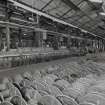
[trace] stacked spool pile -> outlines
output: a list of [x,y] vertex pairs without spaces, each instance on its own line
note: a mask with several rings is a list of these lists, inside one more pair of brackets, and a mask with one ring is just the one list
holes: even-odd
[[105,69],[103,65],[90,61],[86,62],[87,61],[82,61],[80,62],[69,62],[65,64],[61,65],[56,65],[48,67],[44,70],[36,71],[34,73],[26,72],[22,75],[17,74],[14,78],[6,78],[2,79],[0,86],[0,105],[105,105],[105,74],[104,76]]

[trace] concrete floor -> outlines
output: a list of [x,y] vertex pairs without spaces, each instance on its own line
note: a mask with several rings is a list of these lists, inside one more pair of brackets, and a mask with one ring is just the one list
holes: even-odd
[[67,62],[77,61],[85,59],[89,58],[87,59],[95,61],[93,60],[96,59],[98,60],[96,61],[103,62],[105,63],[105,51],[104,53],[98,54],[88,54],[87,56],[75,57],[71,57],[63,59],[56,60],[42,63],[29,65],[20,67],[12,68],[4,69],[0,70],[0,81],[1,79],[1,78],[6,77],[12,77],[16,75],[17,74],[21,74],[25,72],[25,71],[29,71],[33,72],[37,70],[42,70],[47,67],[51,65],[58,64],[63,64]]
[[71,57],[69,58],[63,59],[51,61],[50,62],[46,62],[42,63],[29,65],[20,67],[13,68],[5,69],[0,70],[0,79],[4,77],[12,77],[16,75],[17,74],[21,74],[25,72],[25,71],[29,71],[34,72],[36,70],[42,70],[50,65],[59,64],[61,64],[72,61],[78,61],[82,59],[84,59],[84,57]]

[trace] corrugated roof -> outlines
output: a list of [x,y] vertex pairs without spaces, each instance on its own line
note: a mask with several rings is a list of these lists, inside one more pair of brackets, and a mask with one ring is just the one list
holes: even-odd
[[[20,1],[32,6],[35,8],[44,12],[60,19],[64,20],[64,21],[77,26],[78,27],[86,30],[90,32],[94,32],[94,34],[98,34],[99,35],[104,36],[105,32],[105,29],[104,31],[105,25],[104,26],[105,22],[101,19],[103,18],[99,15],[100,12],[104,12],[102,10],[102,5],[103,4],[99,3],[90,2],[90,0],[20,0]],[[104,28],[103,29],[98,26],[104,27]],[[99,32],[96,31],[98,30]],[[104,3],[104,0],[103,1]],[[104,5],[103,6],[104,8]]]

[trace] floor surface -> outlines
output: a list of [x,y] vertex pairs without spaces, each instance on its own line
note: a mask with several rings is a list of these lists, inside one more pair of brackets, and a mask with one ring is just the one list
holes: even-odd
[[10,76],[9,77],[15,76],[17,74],[21,74],[25,72],[25,71],[29,71],[34,72],[36,70],[42,70],[50,65],[61,64],[68,62],[74,61],[78,61],[84,58],[85,57],[71,57],[69,58],[63,59],[51,61],[50,62],[46,62],[42,63],[29,65],[20,67],[5,69],[1,69],[0,72],[0,78],[6,77]]

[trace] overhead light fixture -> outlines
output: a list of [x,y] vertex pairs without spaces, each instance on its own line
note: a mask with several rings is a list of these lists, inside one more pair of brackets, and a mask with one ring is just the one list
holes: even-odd
[[34,21],[34,19],[30,17],[28,18],[30,21]]
[[103,0],[89,0],[90,2],[99,3],[103,3]]
[[105,13],[103,12],[99,13],[100,15],[105,16]]
[[24,33],[24,36],[28,35]]

